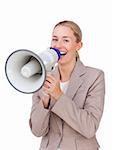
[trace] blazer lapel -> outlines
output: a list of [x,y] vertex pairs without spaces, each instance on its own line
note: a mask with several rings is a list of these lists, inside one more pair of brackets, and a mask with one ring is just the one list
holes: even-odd
[[78,62],[77,60],[76,65],[71,75],[71,76],[68,88],[66,94],[72,99],[76,93],[78,89],[81,85],[83,82],[83,78],[82,77],[85,73],[86,72],[86,68],[78,58]]

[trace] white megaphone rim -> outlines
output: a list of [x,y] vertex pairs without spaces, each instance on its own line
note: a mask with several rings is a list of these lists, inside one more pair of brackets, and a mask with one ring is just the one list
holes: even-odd
[[[21,51],[29,52],[29,53],[33,54],[33,55],[36,59],[40,60],[40,62],[44,69],[45,67],[45,66],[43,62],[39,56],[35,53],[30,50],[26,49],[20,49],[16,50],[9,55],[6,61],[5,66],[5,72],[7,79],[13,88],[22,93],[29,94],[31,94],[37,92],[43,85],[45,81],[44,79],[43,83],[40,88],[37,89],[31,92],[26,92],[19,89],[14,86],[10,80],[7,73],[7,67],[8,61],[13,54]],[[42,70],[44,71],[43,74],[44,72],[44,77],[46,80],[46,69]],[[31,57],[32,57],[32,56],[31,55]]]

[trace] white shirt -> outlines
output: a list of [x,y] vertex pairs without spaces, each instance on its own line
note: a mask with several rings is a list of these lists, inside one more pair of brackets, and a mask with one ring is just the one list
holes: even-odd
[[65,82],[60,82],[60,86],[62,91],[65,93],[66,93],[69,83],[69,80]]

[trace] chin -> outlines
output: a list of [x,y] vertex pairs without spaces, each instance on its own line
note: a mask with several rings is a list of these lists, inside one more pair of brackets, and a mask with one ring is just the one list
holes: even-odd
[[58,64],[62,65],[67,63],[68,62],[64,59],[60,59],[58,63]]

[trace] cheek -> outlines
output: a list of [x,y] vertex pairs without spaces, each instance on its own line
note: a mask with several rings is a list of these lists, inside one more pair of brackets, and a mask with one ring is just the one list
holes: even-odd
[[69,43],[71,44],[67,45],[68,51],[75,51],[76,49],[76,44],[74,43]]
[[74,55],[76,52],[76,48],[75,47],[71,47],[68,49],[68,53],[71,55]]

